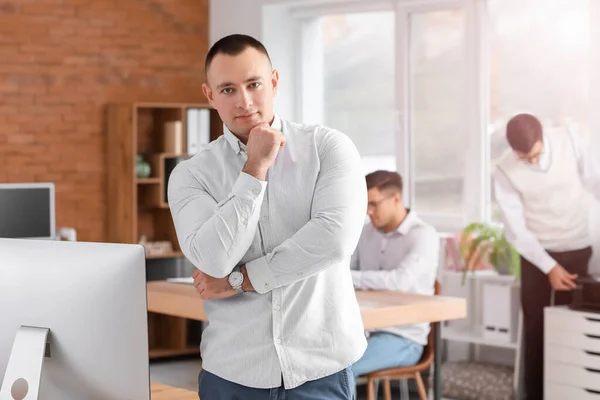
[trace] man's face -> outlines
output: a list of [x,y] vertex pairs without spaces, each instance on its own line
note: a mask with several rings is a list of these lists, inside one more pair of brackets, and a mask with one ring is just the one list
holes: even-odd
[[272,70],[268,57],[253,48],[249,47],[239,54],[234,56],[223,54],[217,54],[213,59],[207,71],[207,83],[203,85],[203,91],[210,103],[218,112],[222,120],[232,133],[243,139],[247,139],[249,131],[255,126],[263,122],[271,123],[273,119],[273,100],[277,89],[278,79],[278,71]]
[[543,141],[536,141],[532,147],[529,153],[523,153],[515,150],[515,153],[519,159],[527,162],[531,164],[538,164],[542,153],[543,153]]
[[394,221],[399,208],[399,204],[401,204],[401,196],[397,191],[387,190],[381,191],[377,188],[368,189],[368,204],[367,213],[370,218],[373,225],[377,228],[382,228]]

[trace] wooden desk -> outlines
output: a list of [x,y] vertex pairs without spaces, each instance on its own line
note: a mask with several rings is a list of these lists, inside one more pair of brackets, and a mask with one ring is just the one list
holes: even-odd
[[198,394],[194,392],[178,388],[176,388],[165,385],[159,383],[151,382],[151,400],[198,400]]
[[[420,295],[387,291],[357,291],[356,293],[365,329],[369,330],[399,325],[405,325],[423,322],[436,322],[457,319],[466,317],[466,299],[458,298]],[[162,280],[147,283],[147,297],[148,311],[163,314],[203,321],[207,320],[203,307],[203,301],[196,292],[193,285],[167,282]]]
[[[357,291],[356,296],[360,307],[364,328],[368,330],[418,323],[436,323],[435,347],[439,350],[441,321],[465,318],[467,314],[466,300],[462,298],[420,295],[388,291]],[[193,285],[161,281],[147,282],[147,297],[148,311],[152,312],[197,320],[206,321],[207,317],[203,309],[203,301],[196,292]],[[439,400],[441,396],[441,351],[436,351],[434,363],[434,399]]]

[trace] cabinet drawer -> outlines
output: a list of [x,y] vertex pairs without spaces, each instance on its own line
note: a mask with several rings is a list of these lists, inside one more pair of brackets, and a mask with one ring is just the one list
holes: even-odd
[[591,391],[580,388],[569,386],[550,383],[545,385],[544,396],[545,400],[563,400],[567,399],[576,400],[600,400],[600,391]]
[[545,346],[558,346],[588,351],[598,353],[600,353],[600,334],[599,336],[587,334],[563,331],[549,330],[545,330]]
[[548,384],[556,384],[569,386],[600,392],[600,370],[596,369],[587,368],[579,366],[574,366],[567,364],[545,362],[545,382]]
[[549,309],[545,314],[545,327],[546,331],[563,331],[579,333],[590,335],[595,335],[600,337],[600,314],[585,314],[577,312],[562,311],[558,312]]
[[594,352],[581,349],[577,349],[551,344],[547,344],[545,347],[545,351],[544,355],[546,363],[552,363],[567,364],[569,365],[583,367],[600,370],[600,352]]

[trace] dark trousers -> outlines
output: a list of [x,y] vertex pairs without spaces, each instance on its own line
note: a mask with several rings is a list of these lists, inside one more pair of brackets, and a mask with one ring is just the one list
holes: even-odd
[[[527,400],[543,400],[544,378],[544,308],[550,305],[551,299],[551,287],[547,275],[521,256],[522,273],[521,284],[521,298],[523,311],[525,355],[524,375]],[[591,246],[580,250],[564,252],[548,252],[555,260],[569,272],[577,274],[581,277],[588,274],[588,266],[592,253]],[[554,305],[564,305],[571,303],[572,293],[568,291],[555,291]]]
[[202,400],[353,400],[355,393],[355,381],[350,367],[339,372],[323,378],[307,382],[293,389],[285,389],[283,386],[270,389],[261,389],[246,387],[223,379],[207,371],[203,370],[199,376],[199,398]]

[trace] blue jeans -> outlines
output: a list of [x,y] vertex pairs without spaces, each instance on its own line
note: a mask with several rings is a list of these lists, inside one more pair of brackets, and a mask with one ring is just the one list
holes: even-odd
[[293,389],[285,389],[283,386],[270,389],[261,389],[246,387],[223,379],[207,371],[203,370],[198,377],[199,389],[198,393],[200,400],[353,400],[355,392],[355,381],[350,367],[332,375],[316,380],[307,382]]
[[375,332],[369,337],[367,349],[363,355],[352,367],[353,375],[357,377],[377,370],[414,365],[421,360],[424,346],[400,336],[384,332]]

